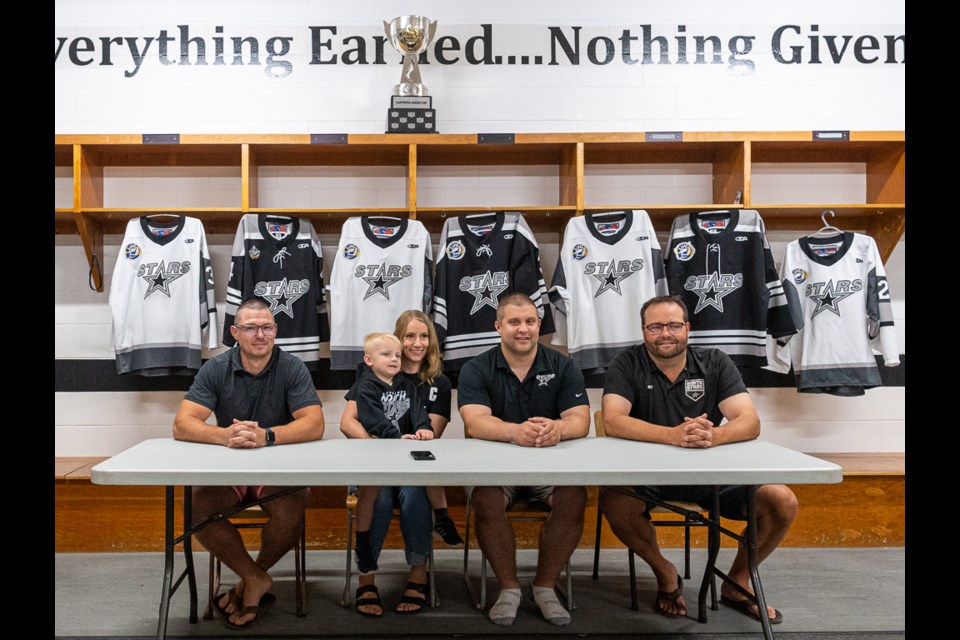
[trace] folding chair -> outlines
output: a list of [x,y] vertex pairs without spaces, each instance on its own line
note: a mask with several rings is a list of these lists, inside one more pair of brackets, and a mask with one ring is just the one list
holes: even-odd
[[[347,516],[347,537],[345,581],[341,597],[340,605],[344,607],[349,605],[350,590],[352,578],[354,573],[353,558],[354,522],[356,518],[357,492],[358,486],[349,486],[346,500]],[[435,608],[439,606],[439,599],[436,588],[434,568],[434,553],[431,534],[431,545],[428,553],[427,564],[430,598],[430,605]],[[393,514],[393,519],[398,520],[400,516],[399,511],[396,507]]]
[[[306,556],[305,517],[301,526],[300,537],[294,548],[295,562],[296,604],[296,615],[301,617],[306,616]],[[268,520],[268,516],[259,505],[253,505],[226,518],[239,529],[263,529]],[[210,552],[209,557],[209,570],[208,603],[202,618],[209,620],[213,615],[213,603],[220,589],[221,571],[221,561]]]
[[[690,580],[691,535],[690,528],[696,526],[709,526],[704,513],[710,511],[695,503],[676,501],[669,501],[650,508],[651,515],[669,513],[677,514],[684,517],[682,521],[650,517],[652,524],[659,527],[674,526],[684,526],[684,572],[683,579]],[[603,514],[598,503],[592,579],[597,580],[599,573],[599,563]],[[628,548],[628,565],[630,581],[631,609],[635,611],[639,609],[636,581],[635,554]],[[596,437],[605,437],[602,411],[597,410],[594,415]],[[711,607],[714,611],[718,609],[715,578],[711,577]]]

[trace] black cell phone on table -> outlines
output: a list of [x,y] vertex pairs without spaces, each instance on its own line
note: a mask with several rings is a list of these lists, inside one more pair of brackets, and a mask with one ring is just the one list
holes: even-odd
[[411,455],[414,460],[434,460],[436,459],[434,455],[431,451],[419,450],[420,451],[414,450],[416,451],[411,451]]

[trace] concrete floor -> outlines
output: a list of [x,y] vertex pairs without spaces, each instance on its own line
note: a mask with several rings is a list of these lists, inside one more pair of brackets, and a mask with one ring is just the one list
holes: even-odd
[[[709,611],[707,625],[696,622],[696,592],[705,557],[703,550],[693,550],[693,583],[686,587],[689,617],[681,620],[662,618],[650,608],[657,585],[648,568],[638,560],[639,612],[630,611],[626,556],[625,550],[603,550],[599,581],[591,580],[592,550],[580,549],[573,555],[574,593],[578,607],[569,626],[556,627],[543,620],[527,589],[517,620],[511,627],[496,626],[473,607],[461,577],[462,550],[437,550],[436,571],[440,607],[414,616],[399,616],[389,610],[398,598],[405,577],[401,551],[384,551],[378,583],[387,613],[380,619],[366,619],[339,605],[343,579],[343,552],[308,551],[307,616],[295,616],[293,557],[289,554],[272,571],[277,602],[251,631],[229,631],[218,617],[189,624],[189,597],[185,583],[172,599],[166,637],[243,637],[326,638],[372,636],[393,637],[413,636],[458,637],[501,635],[534,637],[615,635],[646,638],[762,638],[760,624],[722,605],[718,611]],[[905,631],[905,549],[901,548],[789,548],[777,550],[760,569],[768,602],[783,612],[785,622],[774,627],[774,635],[795,638],[903,638]],[[162,553],[99,553],[95,554],[56,554],[54,635],[58,638],[156,638],[163,567]],[[201,615],[206,602],[207,554],[196,553]],[[521,582],[527,585],[535,565],[535,551],[520,551]],[[722,549],[718,566],[726,570],[734,550]],[[664,550],[679,567],[682,563],[682,549]],[[488,588],[495,599],[496,585],[491,578]],[[184,566],[181,553],[175,562],[178,571]],[[223,584],[233,584],[228,571]]]

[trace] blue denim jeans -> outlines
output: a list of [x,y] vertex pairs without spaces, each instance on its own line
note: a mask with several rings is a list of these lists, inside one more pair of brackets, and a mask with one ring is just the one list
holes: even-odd
[[394,505],[398,505],[400,513],[400,526],[404,542],[406,561],[409,566],[417,566],[426,564],[431,543],[432,529],[432,510],[424,487],[416,486],[402,486],[398,487],[381,487],[374,507],[374,511],[370,532],[370,538],[373,555],[375,559],[379,558],[393,515]]

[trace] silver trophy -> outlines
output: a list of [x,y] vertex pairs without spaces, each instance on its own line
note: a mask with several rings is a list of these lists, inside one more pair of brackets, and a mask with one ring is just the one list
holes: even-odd
[[435,34],[437,23],[421,16],[400,16],[389,22],[384,21],[384,27],[387,38],[391,44],[404,58],[400,83],[394,87],[393,96],[428,96],[429,92],[421,80],[417,58],[427,47],[433,39]]

